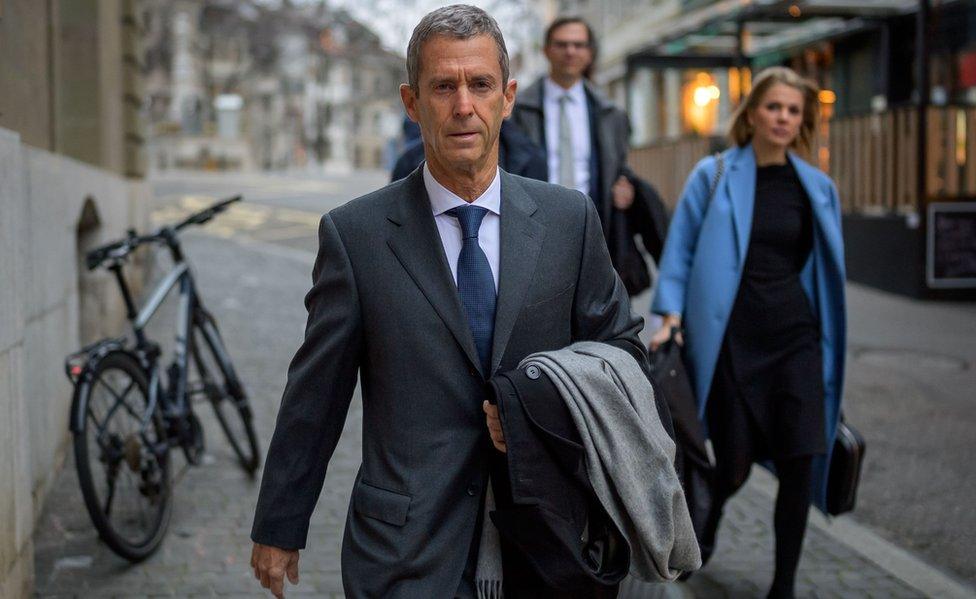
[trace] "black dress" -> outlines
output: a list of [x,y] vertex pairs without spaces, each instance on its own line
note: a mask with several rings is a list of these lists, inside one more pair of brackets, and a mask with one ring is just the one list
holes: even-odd
[[743,480],[754,461],[824,453],[826,449],[824,429],[824,396],[819,324],[800,282],[800,273],[809,258],[813,243],[813,216],[809,200],[792,165],[788,164],[758,167],[752,229],[742,277],[726,331],[709,398],[708,423],[716,454],[722,453],[724,466],[735,471],[724,473]]

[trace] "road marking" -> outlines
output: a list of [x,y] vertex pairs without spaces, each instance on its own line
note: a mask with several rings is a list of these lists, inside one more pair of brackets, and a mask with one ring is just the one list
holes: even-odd
[[[216,219],[203,226],[203,232],[224,239],[240,238],[269,242],[286,241],[316,236],[321,214],[309,211],[251,203],[238,203],[232,205]],[[193,213],[205,209],[213,204],[216,200],[214,196],[185,194],[180,196],[177,204],[162,206],[152,211],[150,217],[154,225],[159,226],[178,222]]]
[[317,233],[317,229],[309,227],[306,225],[291,225],[282,227],[268,228],[255,230],[250,233],[249,237],[262,241],[282,241],[308,237]]
[[[316,256],[315,252],[255,239],[251,237],[243,236],[236,236],[228,240],[244,247],[253,248],[266,253],[299,262],[311,268],[315,262]],[[201,231],[194,234],[204,235],[208,235],[210,231]]]
[[274,210],[273,214],[276,219],[288,222],[310,226],[317,229],[321,218],[320,214],[307,211],[299,210],[288,208],[278,208]]

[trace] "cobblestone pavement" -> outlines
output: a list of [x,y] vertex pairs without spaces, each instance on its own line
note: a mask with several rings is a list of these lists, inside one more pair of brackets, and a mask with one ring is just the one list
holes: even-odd
[[[212,414],[202,412],[207,429],[208,454],[203,466],[187,469],[175,488],[175,505],[168,536],[158,553],[139,565],[130,565],[99,543],[82,504],[70,455],[44,510],[35,540],[36,597],[58,597],[265,596],[249,572],[249,531],[258,485],[235,467],[229,448],[215,427]],[[303,296],[309,284],[310,253],[243,239],[197,233],[186,236],[186,249],[199,280],[202,296],[218,319],[232,355],[248,387],[257,414],[261,441],[265,445],[270,437],[288,361],[300,341],[304,324]],[[684,585],[626,585],[622,597],[750,597],[763,595],[771,577],[772,552],[771,535],[772,501],[767,477],[758,476],[730,503],[715,557],[708,567]],[[288,595],[342,597],[338,553],[350,489],[359,463],[361,408],[357,397],[353,404],[312,522],[308,546],[302,556],[300,585],[288,588]],[[815,524],[809,532],[799,575],[799,594],[805,597],[919,597],[935,593],[910,586],[868,557],[831,535],[830,528]]]

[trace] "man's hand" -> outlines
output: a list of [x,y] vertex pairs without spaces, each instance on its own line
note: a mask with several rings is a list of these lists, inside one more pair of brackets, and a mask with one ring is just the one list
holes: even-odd
[[633,185],[626,177],[621,175],[615,182],[612,187],[612,200],[615,208],[619,210],[627,210],[632,205],[635,194],[635,190]]
[[263,587],[269,589],[277,599],[284,599],[284,576],[287,574],[289,580],[293,585],[297,585],[299,581],[298,569],[299,555],[299,550],[288,550],[262,544],[254,543],[252,551],[251,562],[255,577],[260,581]]
[[488,401],[483,401],[483,409],[486,415],[486,419],[487,425],[493,445],[499,451],[503,453],[507,453],[507,445],[506,445],[503,432],[498,413],[498,407],[489,403]]

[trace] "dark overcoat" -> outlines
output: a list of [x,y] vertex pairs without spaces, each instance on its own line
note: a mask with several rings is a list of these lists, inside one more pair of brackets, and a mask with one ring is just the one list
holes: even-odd
[[[639,235],[645,248],[655,260],[659,258],[666,234],[668,217],[661,199],[650,183],[639,178],[627,165],[629,147],[630,123],[626,113],[618,108],[588,81],[584,80],[591,140],[590,181],[589,195],[596,205],[614,264],[632,295],[651,285],[644,260],[634,241],[635,235]],[[540,79],[518,95],[511,119],[542,151],[544,157],[547,151],[544,110],[544,79]],[[626,176],[635,187],[635,201],[628,210],[620,211],[613,206],[611,187],[620,176]]]

